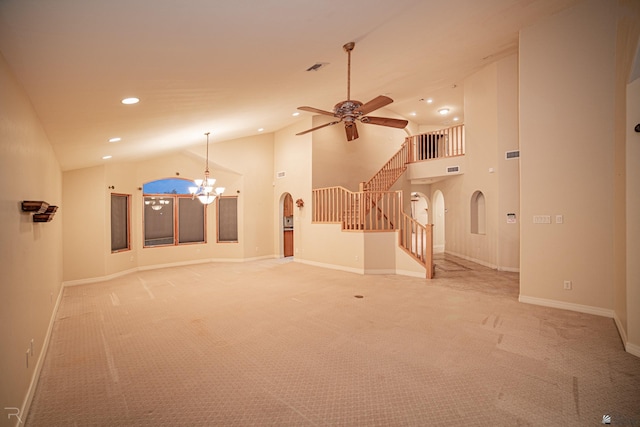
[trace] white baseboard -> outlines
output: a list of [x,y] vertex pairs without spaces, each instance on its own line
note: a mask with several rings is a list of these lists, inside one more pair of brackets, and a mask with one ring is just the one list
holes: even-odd
[[614,318],[614,311],[609,309],[572,303],[535,297],[528,296],[520,294],[519,301],[525,303],[567,310],[589,314],[601,316],[610,318]]
[[221,258],[215,258],[195,260],[161,264],[156,264],[145,266],[141,266],[104,276],[67,281],[63,282],[63,287],[70,286],[76,286],[103,282],[136,272],[183,266],[207,263],[218,262],[239,263],[260,260],[278,258],[274,255],[268,255],[256,257],[239,259]]
[[622,323],[618,317],[616,312],[614,310],[614,320],[624,346],[626,351],[631,354],[635,356],[640,358],[640,346],[632,343],[629,343],[627,335]]
[[426,271],[420,272],[405,270],[396,270],[395,273],[390,273],[404,276],[420,278],[426,279]]
[[363,274],[372,275],[392,275],[397,274],[395,269],[365,269]]
[[445,251],[445,254],[449,254],[475,263],[492,269],[498,269],[497,265],[481,260],[451,251]]
[[30,408],[36,389],[37,385],[43,366],[54,324],[61,301],[64,290],[64,286],[61,286],[54,306],[52,312],[48,327],[44,337],[42,348],[38,357],[30,383],[24,400],[21,408],[20,417],[22,423],[17,419],[16,427],[24,423],[29,412]]
[[246,262],[262,260],[269,259],[275,259],[284,258],[283,256],[273,255],[264,255],[266,256],[261,256],[246,258],[242,259],[241,262]]
[[617,315],[617,314],[614,310],[614,315],[613,317],[620,336],[622,341],[626,348],[627,338],[626,332],[623,326],[621,321]]
[[473,262],[486,267],[500,271],[519,273],[520,271],[519,267],[510,267],[500,266],[481,260],[451,251],[445,251],[445,253]]
[[364,274],[364,270],[350,267],[343,266],[332,264],[322,263],[298,258],[294,258],[294,262],[297,262],[309,265],[330,269],[349,272],[357,274]]
[[640,346],[635,344],[633,344],[626,342],[625,345],[625,350],[629,353],[635,356],[640,358]]
[[294,262],[297,262],[318,267],[336,270],[349,272],[362,275],[398,275],[421,278],[426,278],[426,272],[418,272],[405,270],[387,269],[361,269],[349,267],[306,260],[298,258],[294,258]]
[[81,279],[68,281],[63,282],[63,287],[72,286],[77,286],[82,285],[102,282],[113,279],[133,273],[140,269],[139,267],[134,268],[115,273],[105,276],[98,277],[85,279]]

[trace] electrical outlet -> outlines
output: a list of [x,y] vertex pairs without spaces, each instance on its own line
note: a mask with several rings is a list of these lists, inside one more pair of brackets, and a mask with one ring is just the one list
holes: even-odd
[[565,280],[563,284],[564,286],[564,290],[571,290],[572,288],[572,282],[568,280]]

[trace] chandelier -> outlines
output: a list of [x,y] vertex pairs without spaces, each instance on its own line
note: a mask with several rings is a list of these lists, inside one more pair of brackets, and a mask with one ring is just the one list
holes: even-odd
[[214,192],[213,186],[216,182],[216,178],[210,178],[209,165],[209,132],[205,133],[207,139],[206,162],[204,174],[204,179],[195,179],[194,182],[196,186],[190,186],[189,191],[192,195],[192,199],[198,198],[202,204],[209,205],[219,196],[224,192],[225,188],[223,187],[217,187]]
[[163,206],[170,203],[170,201],[162,198],[156,201],[156,197],[152,197],[144,201],[145,205],[149,205],[153,210],[161,210]]

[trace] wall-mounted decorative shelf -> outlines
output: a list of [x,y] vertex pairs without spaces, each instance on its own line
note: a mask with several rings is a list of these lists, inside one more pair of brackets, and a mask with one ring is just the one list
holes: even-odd
[[44,213],[38,213],[33,215],[33,222],[50,222],[53,218],[58,208],[57,206],[49,206]]
[[39,214],[45,212],[49,206],[48,202],[42,201],[22,201],[22,211],[27,212],[31,212],[35,214]]
[[33,222],[50,222],[53,218],[58,208],[57,206],[50,206],[47,202],[43,201],[22,201],[22,211],[25,212],[33,213]]

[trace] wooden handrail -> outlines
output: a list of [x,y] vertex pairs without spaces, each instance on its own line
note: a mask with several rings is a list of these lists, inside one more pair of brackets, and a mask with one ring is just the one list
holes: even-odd
[[405,140],[398,152],[393,155],[372,178],[360,185],[360,191],[388,191],[403,173],[407,168],[407,164],[409,161],[409,143]]
[[432,224],[423,225],[407,215],[403,211],[402,215],[399,236],[399,246],[413,258],[425,267],[426,271],[426,277],[429,279],[433,278],[434,271],[433,266],[433,241]]
[[409,136],[404,140],[408,147],[410,162],[458,156],[465,154],[465,139],[464,124],[417,135]]

